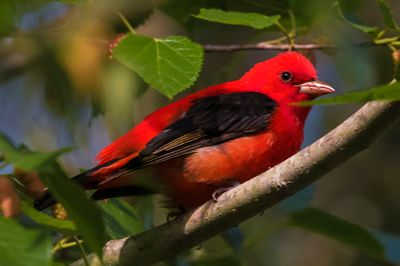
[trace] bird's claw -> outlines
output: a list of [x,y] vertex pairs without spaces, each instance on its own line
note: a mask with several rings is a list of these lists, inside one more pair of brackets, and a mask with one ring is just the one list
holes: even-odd
[[218,202],[218,198],[224,193],[239,185],[240,185],[240,183],[236,181],[230,181],[226,183],[226,186],[216,189],[212,194],[212,198],[215,203]]

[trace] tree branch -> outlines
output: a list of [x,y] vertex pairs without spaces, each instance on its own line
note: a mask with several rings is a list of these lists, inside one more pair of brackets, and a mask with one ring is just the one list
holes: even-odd
[[[193,211],[169,223],[161,225],[143,233],[122,239],[109,241],[104,248],[104,265],[130,265],[135,261],[142,265],[149,265],[175,256],[183,251],[195,246],[233,226],[238,224],[289,197],[315,181],[328,172],[359,152],[369,147],[400,115],[400,102],[373,101],[366,104],[358,111],[336,128],[311,145],[275,167],[259,175],[222,195],[217,203],[210,201]],[[98,265],[96,260],[92,260],[92,265]],[[72,265],[83,265],[79,261]]]
[[202,45],[205,52],[231,52],[243,50],[288,50],[292,48],[295,50],[314,50],[333,49],[337,49],[337,47],[329,45],[309,44],[294,44],[293,47],[288,44],[272,44],[264,42],[262,42],[255,44],[244,44],[222,45],[206,44]]
[[[260,50],[267,50],[284,51],[293,49],[296,50],[337,50],[355,46],[360,47],[368,47],[385,45],[388,43],[377,43],[373,41],[369,42],[350,44],[347,46],[343,46],[325,45],[312,43],[302,44],[295,44],[292,46],[288,44],[274,44],[266,42],[262,42],[254,44],[233,44],[229,45],[207,44],[201,45],[206,53],[214,52],[226,52],[226,53],[239,51]],[[40,54],[35,56],[27,57],[12,49],[0,47],[0,83],[8,80],[24,72],[32,65],[36,63],[40,60]],[[94,42],[106,50],[108,49],[109,41],[97,39],[93,39]]]
[[[313,44],[314,43],[306,44],[295,44],[292,46],[288,44],[273,44],[266,42],[262,42],[254,44],[239,44],[225,45],[203,44],[202,46],[205,52],[231,52],[243,50],[274,50],[283,51],[292,49],[297,50],[334,50],[346,48],[345,46],[338,47],[338,46],[331,45]],[[372,42],[366,42],[362,43],[351,44],[360,47],[364,47],[380,45],[385,45],[383,44],[379,44]]]

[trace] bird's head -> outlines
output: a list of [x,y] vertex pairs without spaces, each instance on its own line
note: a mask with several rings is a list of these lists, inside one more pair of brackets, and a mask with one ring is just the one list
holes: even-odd
[[298,52],[284,52],[272,58],[257,64],[241,78],[241,81],[247,83],[247,86],[256,86],[259,90],[278,102],[284,101],[291,102],[296,102],[309,100],[325,94],[336,92],[330,85],[318,80],[315,68],[307,58]]

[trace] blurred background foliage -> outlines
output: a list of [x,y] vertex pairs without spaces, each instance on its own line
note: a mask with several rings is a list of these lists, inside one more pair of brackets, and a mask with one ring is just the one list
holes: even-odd
[[[115,199],[99,203],[100,208],[94,207],[79,188],[74,187],[66,178],[95,165],[94,157],[103,147],[126,132],[152,111],[170,101],[156,89],[171,97],[186,89],[174,98],[214,84],[237,78],[257,62],[275,55],[276,51],[243,51],[203,54],[198,44],[247,44],[260,42],[287,43],[286,36],[296,43],[309,43],[337,46],[341,49],[303,51],[316,65],[320,78],[334,86],[340,93],[389,83],[393,77],[392,53],[398,46],[399,29],[396,22],[399,18],[400,3],[396,1],[356,0],[340,1],[340,13],[337,1],[301,0],[222,0],[182,1],[176,0],[92,1],[4,0],[0,2],[0,150],[6,161],[0,165],[1,173],[13,179],[13,166],[38,171],[46,185],[61,199],[72,221],[55,219],[66,217],[63,208],[38,214],[31,206],[31,200],[24,195],[23,188],[14,178],[22,199],[22,216],[13,220],[0,217],[0,265],[65,265],[92,251],[99,253],[104,241],[138,233],[164,222],[167,211],[159,207],[160,196],[125,200]],[[259,216],[255,217],[173,260],[163,263],[169,265],[393,265],[400,264],[400,199],[399,192],[400,124],[398,123],[372,147],[331,172],[319,182]],[[185,36],[195,62],[188,79],[175,88],[169,80],[164,91],[157,86],[158,77],[148,76],[153,71],[140,68],[145,57],[134,63],[128,55],[136,51],[117,48],[111,52],[108,46],[118,35],[129,31],[124,20],[128,20],[134,31],[129,37],[142,36],[142,40],[162,46],[172,34]],[[306,124],[304,145],[308,145],[354,112],[361,104],[315,106]],[[265,16],[280,16],[279,23],[260,29],[249,27],[211,22],[220,19],[196,19],[202,8],[258,13]],[[63,147],[73,147],[72,151],[64,153]],[[70,186],[69,190],[57,191],[63,186]],[[379,44],[389,38],[391,42]]]

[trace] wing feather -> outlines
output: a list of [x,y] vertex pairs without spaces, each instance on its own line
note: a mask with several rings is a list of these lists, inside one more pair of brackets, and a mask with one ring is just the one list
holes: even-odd
[[239,92],[207,97],[194,101],[192,105],[184,116],[170,125],[156,137],[149,141],[138,157],[127,166],[134,168],[157,164],[171,159],[192,153],[198,148],[215,145],[240,137],[257,133],[267,129],[269,119],[276,107],[277,103],[264,94],[255,92]]
[[202,147],[217,145],[237,138],[254,134],[267,130],[270,118],[276,108],[277,103],[264,94],[255,92],[239,92],[212,96],[195,100],[184,116],[172,123],[156,136],[147,143],[144,149],[140,152],[138,156],[132,159],[118,172],[101,182],[102,185],[130,171],[135,171],[144,167],[159,164],[166,161],[193,153],[198,149]]

